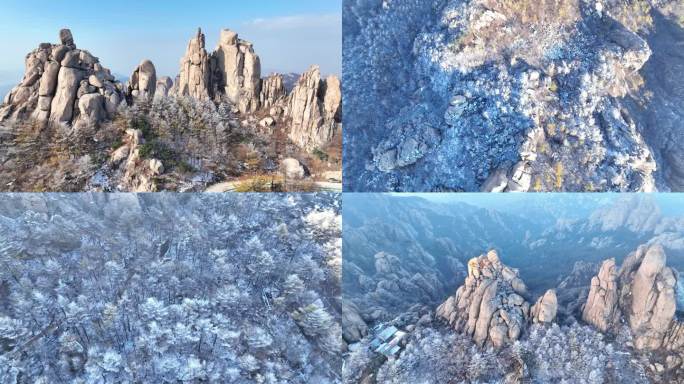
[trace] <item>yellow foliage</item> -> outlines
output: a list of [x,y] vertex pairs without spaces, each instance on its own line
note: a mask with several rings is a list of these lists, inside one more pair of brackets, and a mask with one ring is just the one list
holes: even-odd
[[536,192],[541,192],[542,190],[542,183],[541,176],[536,176],[535,180],[534,187],[533,187]]
[[553,80],[552,80],[549,86],[549,90],[554,93],[557,92],[558,88],[558,87],[557,83]]
[[564,170],[563,167],[562,163],[558,162],[555,166],[555,187],[557,190],[561,190],[563,183]]
[[552,123],[548,123],[550,124],[547,124],[547,132],[549,136],[555,136],[556,134],[556,124]]

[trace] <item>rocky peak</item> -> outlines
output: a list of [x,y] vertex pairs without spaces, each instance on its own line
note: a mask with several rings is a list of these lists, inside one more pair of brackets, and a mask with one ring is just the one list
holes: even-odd
[[664,353],[667,367],[670,371],[680,369],[684,356],[682,352],[684,345],[684,325],[675,319],[676,304],[675,292],[676,282],[676,275],[672,269],[666,266],[667,258],[662,246],[656,244],[641,246],[627,257],[619,271],[613,259],[604,261],[598,275],[592,279],[592,285],[583,312],[583,320],[595,326],[602,331],[616,332],[618,325],[624,322],[629,326],[633,339],[634,347],[639,350],[660,351]]
[[61,29],[59,32],[59,37],[62,45],[64,45],[72,49],[76,49],[76,48],[72,34],[70,30],[71,29]]
[[619,318],[618,302],[617,267],[614,259],[604,260],[601,266],[598,275],[592,278],[591,282],[591,286],[588,298],[582,312],[582,319],[587,322],[594,325],[600,330],[604,332],[616,326],[618,322]]
[[533,323],[551,323],[555,320],[558,308],[558,301],[555,290],[551,289],[541,296],[531,308],[531,315]]
[[163,76],[158,79],[156,84],[156,88],[154,94],[155,98],[167,97],[172,91],[173,85],[173,80],[167,76]]
[[63,29],[59,32],[60,44],[42,43],[38,48],[27,55],[25,74],[20,84],[13,88],[0,108],[0,120],[33,118],[40,123],[50,122],[59,124],[96,123],[112,116],[123,98],[122,87],[114,78],[109,70],[100,64],[99,59],[86,50],[77,49],[70,29]]
[[259,56],[255,54],[252,43],[239,39],[238,34],[230,29],[222,29],[218,47],[212,54],[214,66],[215,82],[216,88],[226,95],[230,101],[237,105],[241,112],[255,112],[260,106],[261,82],[261,66]]
[[308,150],[312,150],[330,141],[335,135],[340,127],[341,115],[341,91],[339,79],[333,76],[321,81],[320,70],[318,66],[313,66],[303,74],[289,96],[287,114],[292,120],[292,127],[289,135],[291,140],[299,146]]
[[639,349],[649,349],[654,350],[663,346],[664,338],[674,320],[676,305],[675,291],[676,279],[672,269],[666,266],[666,254],[660,245],[640,246],[636,252],[629,255],[623,264],[620,273],[621,294],[620,299],[620,304],[623,311],[633,332],[635,347]]
[[254,112],[260,108],[261,90],[261,66],[259,57],[255,54],[252,43],[239,39],[238,34],[228,29],[222,29],[217,49],[209,55],[205,48],[205,36],[199,28],[196,36],[190,40],[186,54],[181,60],[181,68],[177,86],[176,93],[181,96],[190,96],[200,99],[220,98],[225,97],[238,107],[241,113]]
[[179,96],[190,96],[200,100],[210,99],[210,89],[211,81],[209,56],[205,48],[205,37],[200,28],[198,28],[197,34],[192,38],[188,44],[185,56],[180,60],[180,70],[177,87],[177,92]]
[[458,288],[455,295],[451,296],[437,308],[436,315],[446,320],[456,330],[471,336],[480,347],[490,345],[500,349],[506,344],[519,338],[529,320],[544,323],[550,323],[555,319],[557,304],[555,292],[551,290],[538,300],[531,313],[530,305],[524,297],[527,293],[527,288],[518,275],[518,271],[502,264],[496,251],[492,250],[486,254],[472,259],[468,262],[468,274],[463,285]]

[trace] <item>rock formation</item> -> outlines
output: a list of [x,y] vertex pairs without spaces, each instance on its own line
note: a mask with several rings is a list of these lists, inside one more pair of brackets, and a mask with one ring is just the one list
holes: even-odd
[[534,312],[530,313],[530,304],[524,298],[528,290],[518,275],[518,271],[502,264],[496,251],[492,250],[486,254],[472,259],[468,262],[468,274],[463,285],[436,310],[436,315],[444,319],[458,331],[473,337],[474,341],[481,346],[491,345],[499,349],[506,344],[519,338],[530,318],[537,322],[550,323],[555,319],[557,304],[555,291],[549,291],[536,303]]
[[120,183],[117,187],[118,189],[133,192],[155,192],[157,189],[155,178],[165,171],[163,165],[159,159],[145,159],[140,154],[140,145],[144,143],[144,139],[141,131],[137,129],[127,129],[123,145],[114,151],[110,156],[108,166],[121,174]]
[[288,179],[292,179],[296,180],[303,179],[306,173],[304,168],[302,164],[296,159],[292,158],[285,158],[281,163],[281,169],[284,176]]
[[281,74],[272,74],[263,81],[261,94],[260,99],[261,106],[264,108],[270,108],[280,102],[284,98],[286,97],[286,91],[284,86],[283,77]]
[[205,37],[200,28],[197,32],[196,36],[191,39],[188,45],[185,56],[180,60],[180,72],[176,86],[176,91],[179,96],[189,96],[201,100],[210,99],[211,75],[210,58],[205,48]]
[[153,99],[154,97],[157,85],[156,70],[153,63],[149,60],[144,60],[135,69],[127,83],[126,90],[126,95],[130,105],[132,99],[133,100],[138,98],[145,99]]
[[555,320],[558,308],[558,302],[555,290],[550,289],[538,299],[531,309],[531,315],[533,323],[550,323]]
[[41,43],[39,48],[26,55],[26,70],[22,82],[7,95],[0,109],[0,120],[32,118],[41,123],[49,122],[63,124],[72,124],[80,122],[96,123],[112,116],[123,98],[122,87],[114,78],[109,70],[101,65],[98,59],[85,50],[77,49],[70,30],[64,29],[59,32],[61,44]]
[[164,76],[157,79],[155,94],[155,98],[166,97],[171,93],[173,86],[173,81],[169,76]]
[[255,53],[251,43],[238,38],[237,33],[227,29],[222,30],[218,46],[214,52],[208,54],[205,48],[205,37],[200,28],[196,36],[190,40],[185,56],[181,60],[181,67],[176,92],[179,96],[190,96],[200,99],[209,99],[225,97],[238,107],[241,113],[254,112],[260,108],[261,90],[261,66],[259,57]]
[[340,127],[341,115],[341,90],[339,80],[333,76],[321,81],[320,71],[317,66],[313,66],[303,74],[289,96],[288,101],[287,115],[293,120],[289,136],[292,141],[299,146],[308,150],[312,150],[330,141],[335,135]]
[[586,322],[592,324],[604,333],[617,324],[619,319],[618,296],[618,288],[617,283],[618,273],[614,258],[604,261],[599,271],[598,275],[592,278],[590,292],[586,303],[582,312],[582,319]]
[[667,371],[679,369],[684,359],[684,324],[675,319],[676,303],[675,292],[676,276],[672,269],[666,266],[667,257],[661,245],[643,245],[627,257],[618,272],[613,259],[604,262],[598,275],[592,281],[592,286],[583,311],[583,320],[595,326],[602,331],[617,332],[617,327],[625,321],[632,333],[634,347],[639,350],[660,351],[665,357]]
[[231,102],[238,106],[239,110],[244,113],[256,111],[260,106],[261,80],[261,66],[259,56],[255,54],[252,43],[239,39],[238,33],[225,28],[221,33],[218,47],[212,54],[215,75],[214,82],[216,88],[226,95]]
[[633,332],[635,347],[639,349],[647,349],[654,350],[662,347],[664,338],[673,322],[676,308],[676,302],[674,290],[676,283],[676,279],[672,269],[666,266],[666,256],[662,247],[658,245],[652,246],[641,246],[625,260],[620,271],[620,305]]
[[297,84],[288,97],[285,87],[283,76],[277,73],[261,80],[261,66],[259,57],[254,51],[252,43],[239,38],[236,32],[224,28],[221,32],[219,43],[215,51],[208,55],[205,46],[205,38],[201,31],[190,41],[186,54],[181,60],[180,74],[175,85],[175,94],[182,96],[190,96],[200,99],[220,99],[224,97],[234,104],[241,113],[252,113],[258,110],[271,108],[276,118],[280,116],[279,110],[285,111],[284,117],[291,119],[290,139],[297,145],[309,151],[321,147],[332,139],[341,127],[341,88],[339,79],[333,75],[322,81],[319,68],[314,66],[301,76]]
[[348,343],[356,342],[368,334],[368,327],[364,320],[362,319],[356,306],[353,302],[346,300],[342,300],[342,316],[343,340]]

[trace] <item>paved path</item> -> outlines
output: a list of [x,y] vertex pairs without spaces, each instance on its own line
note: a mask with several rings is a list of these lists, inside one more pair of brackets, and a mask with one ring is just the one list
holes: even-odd
[[[212,185],[207,188],[205,192],[213,193],[234,192],[239,182],[233,181],[228,182],[223,182]],[[342,183],[326,182],[314,182],[315,186],[317,187],[318,191],[325,192],[342,192]]]

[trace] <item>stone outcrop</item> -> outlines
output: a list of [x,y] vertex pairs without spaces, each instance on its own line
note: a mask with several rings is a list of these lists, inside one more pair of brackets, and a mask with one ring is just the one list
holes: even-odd
[[321,79],[320,71],[317,66],[313,66],[303,74],[294,88],[288,98],[288,106],[286,115],[293,119],[289,137],[295,144],[307,150],[312,150],[323,145],[331,140],[335,135],[340,127],[341,117],[341,92],[339,80],[335,77],[331,76],[324,80]]
[[551,323],[555,320],[558,309],[558,301],[555,290],[548,290],[545,294],[538,299],[531,309],[531,315],[533,323]]
[[658,244],[641,246],[627,257],[618,271],[613,259],[604,261],[598,275],[592,279],[592,286],[583,311],[583,320],[595,326],[602,331],[616,332],[621,324],[626,323],[631,331],[634,347],[639,350],[658,351],[665,359],[666,370],[671,371],[681,369],[684,358],[684,324],[675,319],[676,303],[675,290],[677,279],[675,272],[666,265],[667,258],[663,248]]
[[230,101],[237,106],[241,112],[255,112],[260,106],[261,80],[261,65],[259,57],[254,51],[252,43],[239,38],[237,33],[225,28],[221,33],[218,47],[212,54],[212,61],[214,68],[214,80],[215,88],[225,94]]
[[617,267],[614,259],[604,260],[597,276],[593,277],[591,281],[591,286],[588,298],[582,312],[582,319],[586,322],[592,324],[602,331],[606,332],[617,324],[619,320],[618,293],[618,287],[617,283],[618,273]]
[[343,340],[348,343],[353,343],[358,341],[368,334],[368,326],[359,314],[359,311],[355,304],[347,300],[342,300],[342,318]]
[[272,74],[263,81],[260,99],[261,106],[264,108],[270,108],[274,106],[286,97],[286,91],[284,86],[283,77],[281,74]]
[[291,123],[289,138],[298,146],[309,151],[322,147],[332,139],[341,128],[341,110],[342,102],[340,81],[334,75],[322,80],[318,66],[314,66],[302,75],[290,94],[288,96],[283,75],[274,74],[262,80],[260,58],[254,51],[252,43],[239,38],[237,33],[225,28],[221,33],[218,46],[210,55],[206,51],[204,34],[199,30],[196,36],[190,41],[185,55],[181,60],[181,69],[174,88],[174,93],[181,96],[191,96],[199,99],[228,100],[242,113],[252,113],[262,109],[269,109],[275,111],[283,111],[282,117],[290,119]]
[[9,93],[0,109],[0,120],[33,118],[41,123],[51,122],[62,124],[73,124],[79,122],[97,123],[113,115],[123,98],[122,87],[114,78],[109,70],[100,64],[99,59],[85,50],[77,49],[70,30],[64,29],[59,32],[60,44],[43,43],[26,57],[26,70],[22,82]]
[[209,99],[211,86],[211,73],[210,58],[205,48],[205,36],[199,28],[196,35],[191,39],[188,45],[185,56],[180,60],[180,72],[176,86],[176,91],[179,96],[189,96],[201,100]]
[[173,86],[173,81],[169,76],[164,76],[157,79],[155,94],[155,98],[167,97],[171,93]]
[[655,350],[663,346],[664,338],[673,322],[676,308],[675,288],[676,279],[672,269],[666,266],[666,256],[662,247],[658,245],[652,246],[641,246],[625,260],[620,271],[620,306],[633,332],[635,348]]
[[218,99],[225,97],[239,108],[241,113],[254,112],[261,107],[261,66],[259,56],[254,52],[253,45],[249,42],[238,38],[237,33],[227,29],[221,31],[219,43],[215,51],[210,54],[205,50],[205,36],[199,28],[196,36],[190,41],[185,55],[181,60],[181,68],[175,91],[177,95],[194,97],[198,99]]
[[121,175],[120,184],[116,187],[120,190],[135,192],[157,192],[157,187],[155,178],[164,172],[164,168],[162,162],[157,159],[145,159],[140,154],[140,145],[144,144],[145,140],[141,131],[136,129],[127,129],[123,145],[117,149],[111,154],[107,165],[112,169],[116,170]]
[[284,176],[288,179],[293,179],[298,180],[304,178],[306,174],[305,170],[303,166],[297,159],[291,158],[285,158],[281,163],[281,169]]
[[149,60],[144,60],[136,67],[127,83],[126,90],[126,95],[129,102],[138,98],[152,100],[154,97],[157,85],[156,69],[153,63]]
[[[497,253],[492,250],[486,254],[472,259],[468,263],[468,274],[463,285],[436,310],[436,315],[444,319],[458,331],[468,335],[480,346],[493,346],[499,349],[506,344],[519,338],[530,317],[530,304],[524,297],[527,292],[527,288],[518,275],[518,271],[502,264]],[[546,322],[551,322],[555,316],[555,294],[551,290],[539,302],[537,308],[537,318]]]

